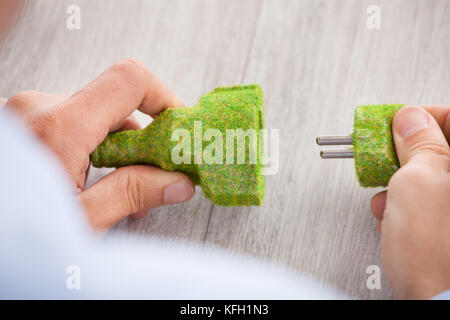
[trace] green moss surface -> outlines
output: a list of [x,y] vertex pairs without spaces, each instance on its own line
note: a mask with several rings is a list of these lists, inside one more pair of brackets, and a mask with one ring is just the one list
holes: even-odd
[[381,105],[376,105],[358,106],[355,111],[354,123],[353,140],[354,155],[356,174],[360,185],[364,187],[368,187],[387,186],[390,178],[399,167],[399,164],[392,136],[392,120],[395,114],[403,105],[399,104],[385,104]]
[[[141,130],[133,130],[111,133],[91,155],[91,162],[96,167],[118,167],[136,164],[144,164],[155,165],[169,171],[181,171],[187,174],[194,182],[202,187],[204,194],[216,204],[226,206],[251,205],[261,205],[264,197],[265,181],[263,161],[265,154],[258,149],[265,144],[257,133],[255,140],[246,139],[245,163],[238,165],[237,152],[237,138],[234,142],[234,157],[231,164],[227,164],[226,139],[226,131],[230,129],[241,129],[245,131],[251,129],[258,130],[264,128],[263,96],[261,88],[256,84],[246,86],[220,87],[201,97],[199,101],[193,108],[170,108],[161,113],[149,126]],[[201,123],[203,135],[208,128],[219,130],[224,137],[223,146],[223,159],[222,164],[201,162],[195,161],[198,154],[194,154],[195,134],[195,124]],[[171,140],[172,134],[176,129],[185,129],[190,133],[192,152],[186,155],[190,159],[189,163],[174,164],[171,156],[173,148],[180,142]],[[250,163],[249,159],[251,150],[257,154],[256,163]],[[203,141],[201,153],[215,140],[213,136],[210,143]]]

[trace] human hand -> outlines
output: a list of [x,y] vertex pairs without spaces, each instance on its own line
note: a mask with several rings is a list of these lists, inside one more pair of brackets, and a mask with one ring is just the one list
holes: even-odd
[[397,297],[403,299],[428,299],[450,288],[450,153],[449,149],[450,131],[450,106],[429,106],[421,108],[407,105],[398,111],[393,120],[393,136],[401,168],[392,176],[387,191],[380,192],[373,197],[371,204],[373,214],[380,222],[382,260],[385,272]]
[[89,166],[89,156],[110,132],[119,130],[140,129],[140,125],[131,115],[136,108],[149,115],[156,115],[168,107],[182,107],[182,102],[170,90],[139,61],[132,59],[125,59],[115,64],[81,90],[73,95],[61,94],[50,94],[31,91],[20,92],[9,99],[7,105],[23,116],[25,122],[58,157],[64,165],[78,191],[78,195],[86,210],[89,221],[95,229],[107,229],[130,214],[136,218],[144,217],[152,207],[187,201],[194,195],[194,185],[186,175],[178,172],[168,172],[156,167],[148,166],[129,166],[118,169],[104,177],[92,186],[85,190],[86,173]]

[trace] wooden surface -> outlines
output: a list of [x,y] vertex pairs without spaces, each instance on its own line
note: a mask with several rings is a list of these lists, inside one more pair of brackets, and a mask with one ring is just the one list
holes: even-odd
[[[224,208],[214,206],[199,193],[189,203],[156,209],[145,219],[138,221],[124,220],[116,228],[126,232],[152,236],[160,236],[216,245],[238,252],[261,257],[287,265],[359,298],[393,298],[387,279],[382,278],[381,290],[369,290],[366,286],[368,265],[381,265],[378,233],[369,209],[369,200],[376,190],[359,188],[355,177],[352,160],[320,160],[315,140],[317,134],[349,134],[352,129],[352,115],[355,105],[382,103],[450,103],[450,2],[446,0],[427,1],[423,0],[370,1],[360,0],[227,1],[185,0],[138,1],[102,0],[36,0],[30,2],[21,21],[5,44],[0,55],[0,96],[7,97],[20,90],[31,89],[52,92],[74,92],[121,57],[135,57],[141,59],[189,105],[193,105],[200,96],[217,86],[241,83],[259,83],[264,90],[267,127],[280,129],[280,169],[277,175],[267,177],[266,201],[262,207]],[[82,16],[81,30],[68,30],[66,9],[69,4],[79,4]],[[382,15],[380,31],[366,29],[367,7],[372,4],[380,6]],[[89,179],[90,184],[108,171],[93,169]],[[141,115],[140,119],[146,124],[149,120]]]

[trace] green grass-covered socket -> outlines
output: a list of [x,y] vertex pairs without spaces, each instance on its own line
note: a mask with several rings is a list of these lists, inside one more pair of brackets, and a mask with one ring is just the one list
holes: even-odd
[[392,121],[395,114],[403,105],[399,104],[385,104],[379,105],[358,106],[355,111],[353,138],[353,144],[356,175],[361,186],[368,187],[387,186],[390,178],[400,166],[398,160],[392,136]]
[[[109,134],[91,155],[90,160],[95,167],[119,167],[137,164],[145,164],[158,166],[165,170],[185,172],[195,183],[201,186],[206,197],[212,200],[216,205],[228,206],[261,205],[264,197],[265,181],[263,161],[265,161],[263,136],[259,134],[259,130],[264,128],[263,95],[261,88],[257,85],[220,87],[201,97],[197,104],[190,108],[169,108],[156,117],[150,125],[141,130],[129,130]],[[241,128],[244,133],[254,131],[256,136],[244,138],[244,151],[239,159],[238,147],[239,139],[232,138],[227,146],[227,130],[236,132]],[[220,134],[223,138],[222,144],[220,140]],[[234,150],[230,157],[230,149]]]

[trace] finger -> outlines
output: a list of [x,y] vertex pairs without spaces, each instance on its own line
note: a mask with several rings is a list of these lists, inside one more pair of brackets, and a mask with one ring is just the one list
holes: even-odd
[[32,112],[43,110],[58,104],[70,97],[70,94],[66,93],[46,93],[35,91],[22,91],[12,96],[8,101],[8,106],[12,107],[17,111],[22,114],[26,114]]
[[0,108],[4,107],[6,104],[8,100],[9,99],[4,98],[0,98]]
[[148,215],[149,211],[150,210],[143,210],[143,211],[136,213],[130,215],[131,218],[136,219],[141,219]]
[[379,221],[377,224],[377,228],[380,234],[382,233],[382,221]]
[[384,211],[386,206],[386,199],[387,191],[385,190],[374,195],[371,201],[371,210],[373,214],[376,219],[381,221],[383,218]]
[[138,130],[142,128],[140,124],[137,120],[133,115],[131,115],[116,125],[111,128],[111,132],[117,131],[128,130]]
[[94,228],[99,229],[108,229],[124,218],[133,213],[145,211],[158,206],[177,203],[189,200],[195,194],[193,182],[184,174],[177,172],[168,172],[156,167],[148,166],[130,166],[118,169],[104,177],[95,184],[80,194],[80,198],[85,207],[89,219]]
[[430,113],[439,125],[444,134],[446,138],[447,142],[450,142],[450,105],[426,105],[428,106],[423,106],[424,109]]
[[111,129],[137,109],[149,115],[154,115],[169,107],[177,107],[183,105],[181,101],[167,86],[145,67],[143,63],[133,59],[124,59],[111,67],[104,72],[85,87],[70,98],[64,104],[64,109],[69,109],[72,116],[78,115],[79,119],[83,120],[86,130],[97,139],[97,145],[103,140]]
[[394,117],[392,127],[394,141],[399,161],[402,166],[411,162],[424,163],[432,168],[448,172],[450,164],[450,155],[449,146],[440,127],[435,119],[426,111],[422,108],[414,106],[406,106],[397,111]]

